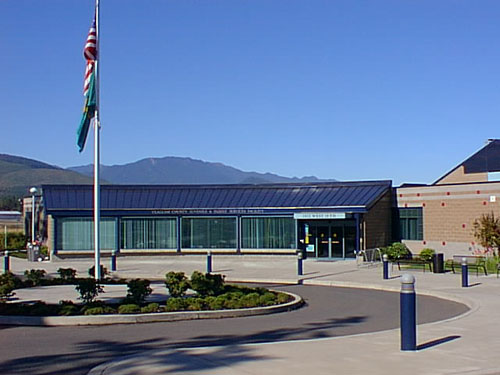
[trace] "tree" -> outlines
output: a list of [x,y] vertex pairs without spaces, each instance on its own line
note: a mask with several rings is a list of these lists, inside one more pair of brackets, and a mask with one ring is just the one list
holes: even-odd
[[498,254],[498,250],[500,246],[500,219],[492,213],[484,214],[479,218],[474,221],[473,226],[474,237],[478,240],[479,244],[486,249],[492,251],[494,255],[496,249],[496,254]]
[[12,196],[1,196],[0,199],[0,210],[13,211],[21,211],[20,197]]

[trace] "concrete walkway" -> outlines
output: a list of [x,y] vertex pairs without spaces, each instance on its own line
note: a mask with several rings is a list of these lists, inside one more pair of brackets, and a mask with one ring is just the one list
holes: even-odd
[[[304,341],[282,342],[244,346],[234,353],[231,347],[218,347],[154,351],[104,364],[92,370],[91,374],[112,374],[116,375],[137,374],[300,374],[391,374],[396,373],[419,374],[500,374],[500,325],[497,321],[500,308],[500,280],[493,276],[470,276],[470,288],[461,288],[460,275],[448,274],[435,274],[414,270],[417,294],[428,294],[465,303],[472,307],[469,312],[459,317],[445,321],[418,326],[417,338],[419,350],[415,352],[400,352],[399,330],[395,330],[354,336]],[[399,272],[394,269],[391,280],[382,280],[380,268],[357,268],[355,261],[335,262],[323,262],[309,259],[304,262],[304,274],[301,278],[304,284],[373,288],[387,290],[400,290]],[[226,275],[226,280],[287,282],[295,283],[300,279],[296,274],[296,258],[289,256],[214,256],[213,271]],[[172,256],[168,257],[137,257],[119,258],[116,276],[125,278],[138,277],[163,279],[165,273],[172,270],[190,273],[194,270],[205,270],[207,258],[200,256]],[[72,267],[84,275],[92,264],[92,259],[33,263],[12,259],[12,269],[16,274],[30,268],[45,269],[54,275],[59,267]]]

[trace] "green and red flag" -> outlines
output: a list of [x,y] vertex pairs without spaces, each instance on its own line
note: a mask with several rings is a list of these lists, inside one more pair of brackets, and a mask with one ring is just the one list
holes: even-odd
[[95,66],[97,58],[97,40],[96,21],[94,16],[94,21],[90,29],[84,49],[84,56],[86,60],[86,67],[84,85],[84,91],[85,101],[82,118],[77,133],[77,144],[81,153],[85,145],[91,120],[95,117],[96,107],[96,91]]

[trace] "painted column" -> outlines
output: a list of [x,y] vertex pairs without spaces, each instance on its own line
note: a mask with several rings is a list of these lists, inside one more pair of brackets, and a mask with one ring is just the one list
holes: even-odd
[[177,216],[177,226],[176,230],[177,236],[177,253],[181,253],[181,238],[182,234],[181,229],[181,216]]
[[355,249],[356,255],[361,249],[360,242],[360,215],[359,213],[355,213],[354,215],[355,219],[356,231],[355,237],[356,235],[355,242]]
[[47,220],[47,230],[48,240],[47,244],[48,248],[48,251],[50,255],[50,259],[52,262],[52,256],[57,254],[56,247],[56,222],[53,216],[52,215],[48,215]]

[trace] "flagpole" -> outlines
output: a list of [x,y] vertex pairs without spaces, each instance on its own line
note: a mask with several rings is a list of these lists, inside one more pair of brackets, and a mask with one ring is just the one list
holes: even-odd
[[95,280],[101,280],[100,254],[100,183],[99,179],[100,155],[100,82],[99,76],[100,50],[99,42],[100,40],[100,25],[99,0],[96,0],[95,10],[96,8],[96,35],[97,57],[95,63],[96,102],[94,122],[94,202],[94,226],[95,262]]

